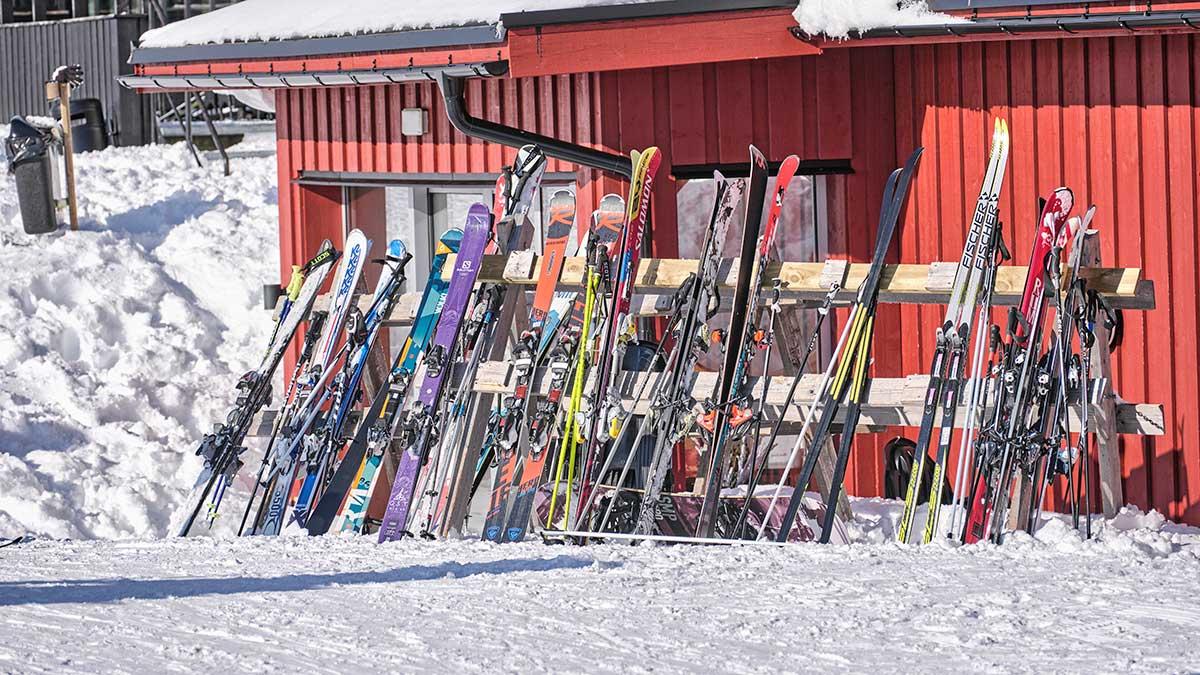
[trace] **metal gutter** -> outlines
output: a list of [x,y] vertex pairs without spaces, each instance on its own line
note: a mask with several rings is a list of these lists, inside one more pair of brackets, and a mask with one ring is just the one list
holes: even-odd
[[507,29],[590,22],[682,16],[708,13],[782,8],[795,9],[796,0],[663,0],[658,2],[598,6],[567,9],[530,11],[501,14],[500,24]]
[[472,117],[467,109],[462,78],[447,72],[440,72],[436,78],[445,103],[447,117],[454,127],[468,136],[512,147],[520,147],[527,144],[537,144],[547,156],[615,174],[629,180],[632,175],[632,163],[629,157],[601,151],[547,136],[495,123],[488,120]]
[[434,81],[444,73],[457,78],[470,77],[491,77],[507,73],[507,62],[490,62],[440,67],[418,67],[391,69],[259,73],[191,75],[127,75],[116,78],[122,85],[131,89],[200,90],[326,87],[382,84],[421,81]]
[[496,25],[487,24],[474,26],[352,35],[335,37],[253,42],[218,43],[177,47],[135,48],[129,62],[134,65],[144,65],[193,62],[311,57],[347,54],[372,53],[482,45],[501,44],[505,41]]
[[[1072,4],[1072,0],[1025,0],[1018,2],[1011,0],[927,0],[930,10],[941,12],[950,11],[969,11],[979,9],[987,9],[1010,8],[1023,11],[1030,7],[1056,5]],[[1076,4],[1083,4],[1081,0]]]
[[[1040,17],[1001,19],[978,19],[967,23],[902,26],[873,29],[857,35],[855,39],[889,38],[960,37],[995,34],[1004,34],[1016,37],[1024,35],[1060,33],[1065,35],[1097,31],[1122,31],[1132,33],[1144,31],[1178,28],[1200,30],[1200,11],[1185,12],[1152,12],[1140,14],[1097,14],[1055,17]],[[808,35],[797,27],[789,30],[799,39],[808,40],[818,37]]]

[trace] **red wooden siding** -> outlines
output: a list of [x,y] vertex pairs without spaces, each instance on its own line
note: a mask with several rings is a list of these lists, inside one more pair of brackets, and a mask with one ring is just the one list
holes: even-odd
[[[471,83],[466,94],[471,112],[489,119],[619,152],[659,143],[666,161],[656,192],[654,254],[676,255],[673,166],[746,161],[746,146],[753,142],[775,161],[793,152],[805,159],[850,159],[855,173],[827,179],[830,256],[868,259],[885,177],[919,143],[927,148],[892,259],[920,262],[957,258],[979,187],[994,115],[1005,115],[1012,129],[1012,153],[1000,213],[1016,266],[1027,261],[1037,198],[1062,183],[1074,188],[1079,212],[1095,202],[1105,264],[1139,267],[1157,284],[1159,310],[1127,313],[1125,339],[1115,356],[1115,389],[1127,400],[1164,404],[1168,431],[1162,438],[1123,438],[1126,500],[1200,525],[1200,407],[1196,249],[1200,42],[1193,36],[1115,37],[836,49],[814,56]],[[285,264],[301,258],[339,223],[334,193],[299,188],[292,181],[302,170],[394,172],[492,173],[511,160],[513,150],[466,138],[450,127],[432,83],[278,93],[281,249]],[[943,316],[937,307],[885,306],[878,327],[875,374],[894,377],[928,369],[934,331]],[[853,494],[874,495],[882,491],[882,436],[860,440],[846,484]],[[581,211],[588,212],[602,193],[622,189],[617,181],[579,170]],[[399,136],[398,109],[418,106],[430,110],[431,131],[416,139]],[[553,172],[571,168],[552,161]]]
[[[1125,341],[1115,354],[1116,390],[1125,400],[1163,403],[1168,423],[1165,437],[1123,437],[1126,501],[1193,523],[1200,523],[1200,441],[1196,289],[1197,103],[1200,44],[1195,37],[1177,35],[990,43],[983,46],[968,44],[893,48],[896,88],[897,162],[914,140],[928,147],[909,215],[920,223],[902,236],[901,257],[910,263],[950,258],[961,249],[967,213],[981,177],[991,115],[1007,115],[1012,131],[1012,157],[1000,214],[1017,266],[1028,261],[1037,197],[1062,184],[1074,189],[1079,214],[1092,202],[1098,206],[1094,227],[1100,231],[1105,264],[1144,268],[1144,276],[1156,282],[1158,310],[1125,313]],[[905,336],[902,360],[905,372],[920,372],[931,356],[932,336],[941,316],[936,308],[905,308],[896,329]],[[901,86],[928,77],[938,86]]]

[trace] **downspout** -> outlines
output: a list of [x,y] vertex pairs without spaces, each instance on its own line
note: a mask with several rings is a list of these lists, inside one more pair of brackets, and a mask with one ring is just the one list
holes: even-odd
[[468,112],[464,97],[463,78],[442,72],[438,74],[437,81],[444,100],[447,117],[454,127],[467,136],[516,148],[529,144],[537,144],[547,156],[617,175],[627,180],[632,177],[632,163],[629,157],[590,148],[558,139],[473,117]]

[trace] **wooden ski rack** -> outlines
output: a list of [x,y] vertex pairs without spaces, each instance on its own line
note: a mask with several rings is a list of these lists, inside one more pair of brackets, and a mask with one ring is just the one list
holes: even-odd
[[[468,432],[472,443],[482,443],[489,400],[512,390],[512,369],[504,356],[524,324],[525,292],[538,283],[538,257],[529,250],[505,256],[485,256],[477,282],[507,284],[509,295],[495,335],[509,335],[509,340],[496,340],[472,387],[483,398]],[[1090,430],[1096,434],[1102,503],[1106,516],[1112,517],[1123,505],[1118,434],[1153,436],[1164,434],[1165,419],[1161,404],[1123,402],[1112,390],[1109,355],[1103,348],[1092,351],[1092,376],[1104,384],[1101,400],[1092,404]],[[814,263],[769,263],[765,274],[768,280],[780,279],[780,298],[784,314],[821,305],[834,282],[840,286],[835,303],[851,303],[870,266],[866,264],[832,260]],[[921,421],[927,374],[898,378],[874,378],[856,433],[877,433],[891,426],[918,427]],[[1084,239],[1082,278],[1116,309],[1148,310],[1156,308],[1154,283],[1141,277],[1141,268],[1107,268],[1100,266],[1098,235],[1090,230]],[[936,262],[928,264],[888,264],[883,272],[879,295],[881,303],[918,304],[948,304],[956,262]],[[671,295],[698,266],[696,259],[643,259],[639,265],[632,313],[640,317],[662,316],[671,309]],[[809,401],[814,399],[820,375],[804,375],[793,405],[780,411],[790,375],[775,376],[769,388],[763,417],[770,423],[784,414],[783,434],[798,434]],[[997,270],[993,306],[1017,305],[1026,281],[1025,267],[1003,266]],[[422,295],[414,293],[403,296],[384,325],[393,327],[411,325]],[[585,270],[584,258],[567,258],[558,285],[561,290],[581,289]],[[813,481],[827,498],[834,451],[831,439],[826,441]],[[726,259],[721,266],[719,287],[732,288],[737,278],[737,260]],[[713,391],[716,373],[698,373],[696,393]],[[269,421],[274,411],[264,411],[250,435],[269,433]],[[440,534],[446,535],[465,514],[466,504],[460,504]],[[647,400],[634,401],[628,394],[625,408],[638,415],[650,406]],[[636,392],[637,379],[646,375],[626,375],[623,392]],[[852,516],[843,490],[837,509],[844,519]],[[534,396],[544,394],[546,383],[540,372],[534,378]],[[378,373],[367,382],[365,400],[372,399],[377,386]],[[1107,344],[1108,329],[1097,325],[1097,345]],[[1074,405],[1070,412],[1073,431],[1081,425]],[[453,255],[444,263],[445,279],[454,268]],[[363,294],[358,303],[365,311],[373,297]],[[328,296],[320,296],[314,308],[328,307]],[[966,412],[960,409],[956,427],[965,424]],[[784,362],[784,373],[793,373],[797,364]],[[392,474],[391,461],[385,461],[389,482]]]

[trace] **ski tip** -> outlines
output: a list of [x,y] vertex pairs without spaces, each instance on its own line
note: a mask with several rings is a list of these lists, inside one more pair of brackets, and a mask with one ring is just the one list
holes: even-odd
[[407,248],[403,241],[399,239],[393,239],[388,243],[387,258],[395,260],[403,260],[408,254]]
[[490,229],[492,217],[491,208],[485,204],[477,202],[472,205],[468,211],[466,229],[485,228]]
[[453,227],[445,232],[439,239],[435,249],[434,256],[441,256],[456,253],[459,249],[464,233],[462,229],[458,227]]

